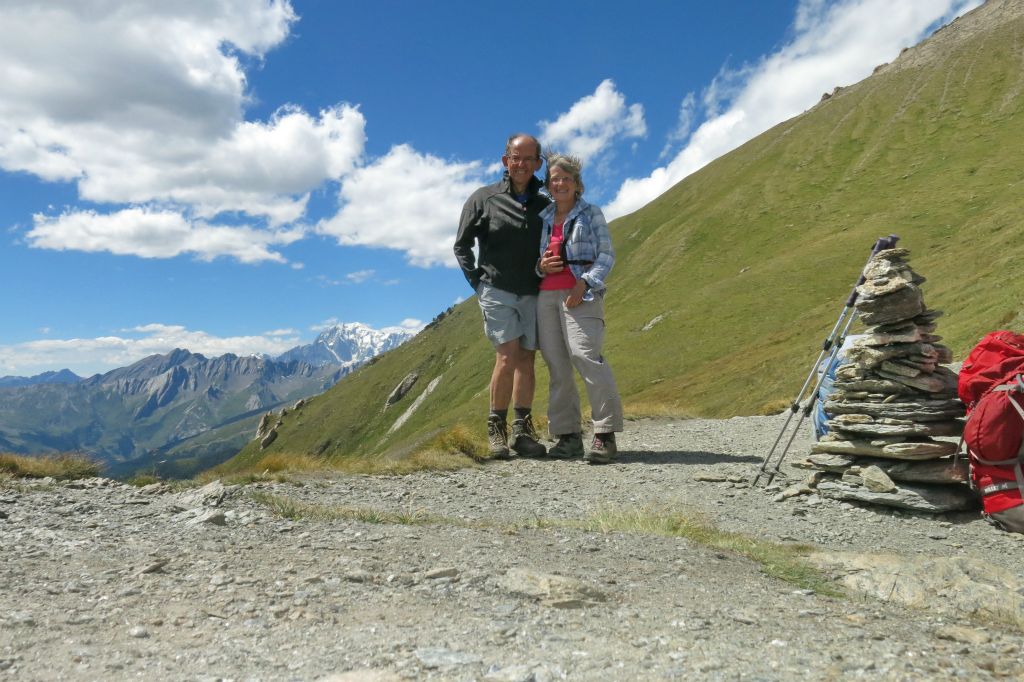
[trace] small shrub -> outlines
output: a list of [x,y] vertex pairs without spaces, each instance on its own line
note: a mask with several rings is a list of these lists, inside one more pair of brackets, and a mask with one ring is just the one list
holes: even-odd
[[267,455],[261,459],[254,465],[254,469],[270,473],[289,472],[307,472],[324,470],[330,468],[323,460],[307,454],[283,453],[274,452]]
[[450,429],[444,431],[427,444],[427,450],[437,451],[441,453],[460,454],[477,461],[483,461],[486,457],[486,448],[482,440],[472,435],[468,428],[462,425],[456,425]]
[[161,483],[162,479],[157,475],[150,473],[139,473],[123,481],[128,485],[136,487],[142,487],[156,483]]
[[49,477],[60,480],[71,480],[94,477],[100,474],[102,466],[97,462],[80,453],[63,453],[55,455],[37,456],[28,456],[9,453],[0,453],[0,472],[5,472],[15,477],[34,478],[42,478]]

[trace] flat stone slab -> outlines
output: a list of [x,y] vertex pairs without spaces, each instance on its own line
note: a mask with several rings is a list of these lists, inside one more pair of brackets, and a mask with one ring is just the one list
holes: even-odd
[[839,482],[823,481],[817,484],[818,495],[831,499],[859,502],[932,513],[939,513],[972,509],[977,508],[979,504],[977,497],[967,486],[917,486],[903,485],[893,492],[872,492],[866,488]]
[[[858,340],[854,346],[846,351],[845,355],[848,360],[865,367],[873,367],[892,359],[917,356],[938,358],[939,354],[930,344],[919,343],[920,333],[914,338],[907,337],[909,342],[897,342],[892,335],[873,335],[864,340]],[[883,341],[880,343],[871,343],[875,340]]]
[[904,373],[892,372],[886,368],[887,362],[876,370],[878,376],[888,380],[903,384],[911,388],[930,394],[941,394],[945,397],[951,398],[956,396],[957,380],[957,375],[942,367],[936,367],[933,372],[920,374],[916,376],[908,376]]
[[957,444],[943,441],[925,442],[900,442],[881,445],[874,441],[857,439],[843,440],[823,440],[812,445],[811,450],[812,454],[836,454],[859,455],[891,459],[916,461],[936,459],[953,454],[957,451]]
[[918,390],[900,382],[881,378],[864,378],[847,381],[834,381],[835,395],[842,395],[848,393],[869,393],[903,395],[920,395]]
[[922,293],[917,286],[904,280],[900,280],[904,285],[891,293],[876,296],[872,294],[883,289],[872,287],[868,283],[857,288],[861,296],[855,304],[861,319],[866,325],[888,324],[911,319],[922,313],[925,309]]
[[843,414],[862,414],[878,417],[924,422],[929,421],[946,421],[964,416],[964,406],[959,400],[953,399],[946,400],[921,400],[910,402],[840,402],[830,401],[825,406],[825,412],[831,416]]
[[842,552],[821,552],[810,555],[811,562],[835,577],[845,588],[885,601],[895,602],[959,621],[966,615],[1016,624],[1018,628],[1024,627],[1024,580],[1012,572],[977,558],[915,555],[866,554]]
[[877,466],[895,481],[941,485],[966,483],[968,479],[968,468],[966,459],[949,457],[925,461],[898,461],[852,455],[828,454],[813,454],[802,460],[793,463],[796,467],[831,473],[844,474],[848,469],[869,466]]
[[841,433],[910,436],[926,436],[945,437],[960,436],[963,431],[963,422],[958,421],[928,422],[914,422],[906,420],[876,419],[868,415],[839,415],[835,418],[828,421],[829,430]]

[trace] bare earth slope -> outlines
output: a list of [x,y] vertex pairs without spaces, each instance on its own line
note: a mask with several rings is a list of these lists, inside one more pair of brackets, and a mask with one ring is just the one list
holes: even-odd
[[[914,679],[981,678],[1024,674],[1021,631],[992,619],[969,619],[962,609],[912,563],[921,559],[982,563],[947,564],[972,579],[971,605],[985,602],[985,562],[1001,567],[1003,604],[1024,584],[1020,539],[992,529],[973,515],[934,517],[874,511],[804,496],[780,502],[746,483],[780,424],[778,416],[712,420],[631,422],[621,440],[622,462],[597,468],[579,462],[513,461],[453,473],[390,477],[349,477],[175,493],[162,488],[136,489],[100,479],[68,485],[0,482],[0,673],[15,679],[309,680],[313,679],[584,680],[597,679]],[[676,537],[561,526],[636,510],[699,514],[720,527],[775,541],[815,543],[824,552],[886,553],[900,556],[879,598],[852,593],[841,599],[768,577],[752,560]],[[305,511],[292,520],[273,513],[266,500]],[[916,589],[932,599],[919,609],[899,603]],[[869,572],[832,566],[837,581]],[[342,506],[349,517],[315,512]],[[807,450],[802,438],[791,458]]]

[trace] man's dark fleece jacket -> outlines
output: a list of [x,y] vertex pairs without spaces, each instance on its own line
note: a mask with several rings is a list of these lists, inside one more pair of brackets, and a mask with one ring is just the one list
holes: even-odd
[[[543,184],[534,176],[529,183],[526,202],[522,203],[515,198],[507,172],[501,181],[481,188],[474,192],[464,206],[454,247],[454,253],[467,280],[474,289],[483,281],[497,288],[519,295],[537,295],[540,281],[535,272],[541,238],[542,222],[539,213],[551,202],[547,196],[540,193]],[[479,259],[475,258],[472,248],[475,242],[479,242]]]

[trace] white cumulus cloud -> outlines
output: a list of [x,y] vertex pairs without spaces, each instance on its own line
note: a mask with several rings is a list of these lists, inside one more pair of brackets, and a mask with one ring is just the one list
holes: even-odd
[[[0,170],[31,173],[45,180],[76,182],[80,197],[98,204],[117,204],[106,220],[92,214],[92,224],[105,223],[100,235],[86,236],[70,227],[75,212],[36,223],[34,245],[47,248],[77,248],[90,242],[112,252],[161,257],[192,250],[204,258],[228,255],[246,260],[282,260],[281,255],[261,253],[269,244],[281,242],[276,227],[299,220],[305,213],[309,193],[327,181],[339,181],[361,162],[366,139],[364,115],[354,106],[342,103],[311,114],[284,103],[265,121],[245,120],[248,93],[243,60],[260,60],[287,38],[297,16],[288,0],[182,0],[164,3],[141,0],[55,0],[43,3],[26,0],[0,2]],[[253,217],[247,229],[199,224],[227,211]],[[167,245],[183,231],[183,222],[191,222],[189,245],[177,251]],[[142,225],[121,210],[127,204],[149,216]],[[174,220],[155,205],[172,205],[181,218]],[[241,246],[245,240],[255,241],[252,250]]]
[[732,150],[773,126],[798,114],[816,103],[824,92],[829,92],[839,85],[849,85],[869,75],[874,67],[895,58],[903,47],[916,44],[936,22],[945,22],[979,5],[980,0],[919,0],[895,3],[890,0],[845,0],[831,4],[818,0],[804,0],[799,4],[794,24],[795,35],[790,42],[757,63],[734,70],[724,69],[703,93],[704,121],[692,134],[687,145],[666,165],[655,169],[648,177],[627,179],[605,211],[610,219],[635,211],[714,159]]
[[184,254],[192,254],[205,261],[224,255],[248,263],[264,261],[281,262],[285,259],[271,248],[276,245],[285,245],[302,237],[299,229],[270,231],[246,227],[210,225],[202,221],[191,221],[174,211],[135,207],[104,215],[93,211],[70,211],[54,217],[37,214],[34,218],[34,226],[26,236],[31,247],[58,250],[76,250],[88,252],[108,252],[119,255],[133,255],[146,258],[168,258]]
[[334,237],[342,244],[394,249],[404,252],[411,265],[426,267],[437,264],[455,267],[452,247],[462,206],[471,193],[486,181],[479,162],[456,163],[418,152],[408,145],[397,145],[384,156],[354,171],[343,179],[339,193],[340,209],[336,215],[319,223],[316,230]]
[[104,372],[136,362],[141,358],[155,354],[165,354],[177,348],[182,348],[211,357],[232,353],[239,355],[278,355],[300,343],[298,336],[291,330],[273,330],[257,335],[223,337],[197,330],[190,330],[183,326],[154,323],[120,331],[115,335],[92,338],[46,339],[10,345],[0,345],[0,373],[27,376],[50,370],[56,367],[67,368],[82,376]]
[[593,161],[608,150],[614,143],[622,139],[641,138],[648,134],[644,114],[644,107],[640,104],[627,105],[625,96],[617,90],[613,80],[607,79],[600,83],[593,94],[585,96],[573,104],[570,109],[553,121],[541,121],[539,137],[546,148],[577,155],[586,163]]

